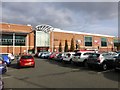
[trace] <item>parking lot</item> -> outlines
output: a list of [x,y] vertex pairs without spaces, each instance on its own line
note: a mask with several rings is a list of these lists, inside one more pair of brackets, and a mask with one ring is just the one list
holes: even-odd
[[17,69],[16,66],[16,61],[12,62],[11,66],[9,68],[8,66],[8,71],[2,77],[2,78],[4,82],[4,87],[7,88],[120,88],[120,73],[115,71],[111,69],[111,70],[104,71],[92,69],[89,69],[85,67],[73,65],[71,64],[63,64],[63,63],[52,60],[35,58],[35,68],[25,68]]

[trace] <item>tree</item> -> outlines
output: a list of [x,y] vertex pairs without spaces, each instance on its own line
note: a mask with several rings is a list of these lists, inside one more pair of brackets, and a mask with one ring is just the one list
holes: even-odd
[[59,52],[62,52],[62,45],[60,41],[59,46]]
[[71,42],[70,51],[74,51],[74,39],[72,37]]
[[64,52],[67,52],[68,50],[68,44],[66,39],[65,42]]

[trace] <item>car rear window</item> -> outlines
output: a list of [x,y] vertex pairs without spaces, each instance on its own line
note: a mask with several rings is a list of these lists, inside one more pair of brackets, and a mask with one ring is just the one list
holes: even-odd
[[97,58],[101,55],[99,54],[93,54],[94,55],[92,56]]
[[33,57],[31,56],[22,56],[21,59],[33,59]]
[[94,53],[92,53],[85,53],[82,55],[90,55]]
[[72,55],[69,53],[67,54],[65,55],[69,57]]
[[58,54],[58,56],[62,56],[62,54]]
[[73,55],[75,56],[81,56],[81,53],[77,53],[75,54]]
[[89,58],[97,58],[101,55],[99,54],[91,54],[90,53]]
[[102,56],[106,56],[111,55],[110,53],[103,53]]

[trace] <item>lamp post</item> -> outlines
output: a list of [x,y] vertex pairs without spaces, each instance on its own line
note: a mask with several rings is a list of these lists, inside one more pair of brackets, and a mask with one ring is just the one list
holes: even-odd
[[28,44],[29,46],[28,42],[29,44],[29,39],[28,34],[26,38],[27,38],[27,48],[26,53],[28,53]]

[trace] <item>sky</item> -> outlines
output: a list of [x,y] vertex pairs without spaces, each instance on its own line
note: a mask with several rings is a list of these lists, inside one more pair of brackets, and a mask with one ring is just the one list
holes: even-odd
[[73,31],[89,33],[103,34],[106,35],[118,36],[118,0],[114,1],[113,0],[109,0],[109,2],[106,0],[98,0],[98,2],[95,2],[95,0],[93,0],[89,2],[85,0],[84,1],[84,2],[81,0],[80,1],[76,0],[70,2],[70,1],[61,0],[60,3],[58,0],[57,2],[54,0],[47,0],[43,2],[43,0],[22,0],[3,0],[0,8],[2,13],[1,15],[2,21],[2,22],[18,24],[22,24],[25,25],[30,24],[34,27],[38,25],[45,24],[46,24],[50,25],[55,28],[59,28],[63,30],[69,31]]

